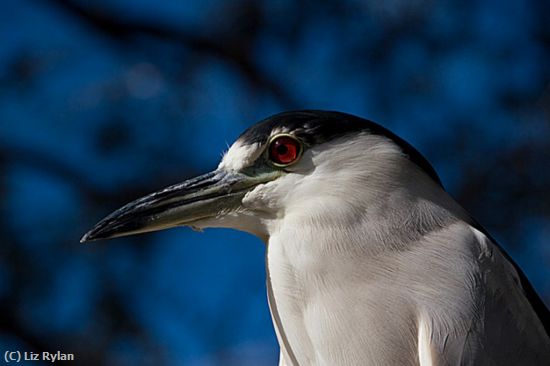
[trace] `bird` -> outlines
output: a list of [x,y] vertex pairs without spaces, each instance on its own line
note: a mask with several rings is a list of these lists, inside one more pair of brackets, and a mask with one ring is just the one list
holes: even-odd
[[267,299],[280,349],[279,365],[550,365],[550,312],[520,268],[491,236],[445,189],[436,171],[422,154],[403,139],[375,122],[343,112],[318,110],[295,110],[273,115],[248,128],[228,149],[215,170],[140,198],[111,213],[82,237],[82,242],[136,234],[182,226],[199,230],[215,227],[231,228],[254,234],[265,243]]

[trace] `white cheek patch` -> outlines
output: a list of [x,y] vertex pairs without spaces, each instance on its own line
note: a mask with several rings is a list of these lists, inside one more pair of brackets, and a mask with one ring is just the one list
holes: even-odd
[[263,209],[271,209],[275,206],[276,200],[277,195],[275,191],[276,185],[272,182],[266,182],[268,183],[261,184],[257,186],[253,189],[251,191],[247,192],[242,201],[244,207],[254,210]]
[[261,152],[260,145],[256,143],[249,145],[243,145],[238,139],[229,149],[224,155],[217,169],[223,169],[229,171],[237,171],[251,165],[257,159]]

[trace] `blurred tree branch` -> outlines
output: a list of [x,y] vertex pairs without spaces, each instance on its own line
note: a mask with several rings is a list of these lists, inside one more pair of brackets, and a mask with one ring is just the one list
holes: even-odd
[[111,194],[100,190],[95,185],[91,183],[79,172],[75,169],[57,159],[51,157],[41,151],[34,151],[28,148],[21,148],[4,145],[0,147],[0,161],[6,164],[20,164],[46,173],[61,179],[82,192],[84,196],[92,200],[106,201],[112,199]]
[[[240,0],[219,11],[220,17],[204,22],[205,31],[124,16],[107,7],[108,2],[92,2],[80,0],[47,0],[49,5],[112,44],[115,51],[124,55],[142,51],[159,64],[163,64],[167,53],[158,52],[157,45],[181,55],[192,54],[190,65],[197,65],[206,60],[214,59],[231,66],[231,71],[247,82],[247,88],[274,97],[282,109],[299,106],[288,87],[277,79],[264,73],[254,58],[256,41],[273,30],[265,19],[270,15],[262,9],[263,3],[256,0]],[[146,354],[151,354],[154,360],[162,360],[163,353],[147,326],[136,320],[125,292],[115,285],[106,266],[101,264],[109,254],[102,253],[96,259],[91,251],[76,254],[94,262],[94,281],[98,281],[102,293],[94,301],[94,329],[85,329],[85,334],[53,334],[46,337],[23,319],[29,310],[19,310],[25,294],[37,295],[37,301],[41,301],[41,291],[51,288],[51,277],[63,264],[65,251],[75,251],[76,237],[49,237],[48,255],[54,264],[40,268],[36,258],[26,246],[24,234],[4,220],[0,224],[0,234],[3,240],[0,250],[0,263],[8,276],[9,292],[2,292],[0,331],[19,340],[31,351],[50,351],[59,345],[80,352],[79,364],[105,364],[118,340],[132,338]],[[532,217],[550,218],[550,205],[547,192],[550,185],[550,174],[541,166],[550,148],[549,129],[539,130],[538,143],[527,139],[519,146],[504,146],[488,153],[482,140],[495,137],[489,134],[480,139],[471,131],[454,131],[441,139],[441,146],[436,150],[446,164],[457,166],[461,178],[455,196],[490,231],[499,234],[506,246],[519,252],[528,250],[523,225]],[[456,31],[452,39],[423,27],[427,14],[422,6],[400,21],[387,23],[380,38],[372,28],[348,27],[352,18],[359,24],[364,22],[362,9],[337,0],[325,3],[301,2],[285,4],[285,15],[275,28],[276,37],[289,49],[301,47],[302,35],[312,23],[334,22],[341,28],[364,33],[351,44],[340,46],[338,57],[354,61],[346,64],[359,70],[370,70],[379,77],[363,79],[377,87],[372,99],[383,110],[390,110],[406,97],[398,84],[388,83],[387,76],[398,71],[392,64],[396,44],[404,40],[420,40],[432,56],[451,55],[448,51],[465,46],[471,31]],[[131,182],[105,188],[93,179],[93,172],[72,164],[61,155],[32,145],[32,141],[26,145],[0,145],[0,198],[10,195],[6,178],[14,166],[20,166],[49,175],[69,185],[86,201],[86,211],[115,208],[161,185],[173,183],[181,178],[177,171],[167,169],[159,174],[155,167]],[[49,70],[47,57],[31,44],[27,49],[20,49],[0,78],[5,91],[15,96],[7,101],[28,98],[32,101],[13,108],[34,108],[33,90],[40,87],[39,76]],[[207,329],[203,333],[208,339],[205,343],[222,345],[230,338],[238,309],[237,303],[228,303],[211,324],[223,324],[222,329]],[[548,124],[548,89],[538,106],[529,105],[534,95],[515,91],[501,101],[507,114],[515,115],[515,109],[531,111],[540,107],[546,112],[543,123]],[[94,137],[102,142],[95,148],[108,147],[122,139],[121,135],[105,133]],[[131,250],[149,254],[148,238],[141,238],[131,243]],[[180,309],[187,303],[170,292],[163,294],[174,307]],[[193,328],[203,328],[200,318],[190,315],[182,319]],[[176,69],[165,70],[168,75],[176,75],[182,70],[189,73],[185,62],[178,62]],[[141,258],[128,255],[131,268],[142,266]],[[323,38],[315,33],[312,43],[323,43]],[[417,87],[405,92],[415,95],[423,93]],[[7,205],[0,205],[8,217]],[[303,75],[298,74],[290,82],[294,82]],[[158,156],[169,155],[163,149]],[[38,42],[48,42],[47,35]],[[26,122],[15,117],[17,124]],[[108,105],[105,113],[113,113]],[[547,32],[538,36],[547,39]],[[376,29],[381,23],[373,22]],[[55,121],[51,127],[58,128]]]
[[172,28],[168,26],[141,21],[121,18],[111,15],[106,11],[95,6],[83,6],[74,1],[68,0],[47,0],[66,13],[78,18],[97,32],[113,41],[124,42],[145,35],[182,46],[204,55],[218,58],[236,67],[239,72],[255,89],[269,92],[279,101],[284,109],[296,108],[298,104],[279,82],[261,72],[251,58],[251,42],[247,41],[256,30],[244,29],[247,34],[233,34],[230,42],[226,39],[202,36],[197,33],[178,28]]
[[[4,145],[0,145],[0,164],[4,165],[17,164],[28,167],[34,170],[40,171],[59,179],[68,184],[83,196],[87,200],[95,205],[102,206],[116,206],[126,202],[132,200],[150,190],[155,189],[159,186],[172,184],[182,178],[178,175],[168,176],[161,174],[156,177],[162,181],[151,182],[148,180],[139,180],[130,186],[126,186],[114,190],[102,189],[95,183],[88,178],[85,173],[77,169],[57,158],[53,157],[42,151],[34,150],[27,147],[20,147]],[[154,187],[149,186],[154,183]]]

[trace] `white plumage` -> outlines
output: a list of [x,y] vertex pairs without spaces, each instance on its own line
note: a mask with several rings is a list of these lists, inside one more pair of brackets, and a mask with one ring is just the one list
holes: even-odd
[[[267,143],[274,135],[295,133],[297,140],[305,140],[307,133],[318,133],[323,126],[315,128],[308,124],[307,116],[325,116],[324,112],[306,112],[305,122],[288,122],[285,114],[261,139],[256,131],[248,132],[231,147],[214,174],[222,177],[228,196],[243,191],[227,209],[216,202],[214,212],[193,208],[194,217],[181,213],[173,225],[191,225],[195,227],[230,227],[253,233],[266,243],[267,284],[269,304],[281,349],[280,365],[550,365],[550,339],[540,314],[527,296],[520,275],[512,263],[471,218],[445,191],[440,184],[405,152],[402,146],[389,136],[364,129],[306,143],[302,154],[284,168],[267,169],[262,159],[270,159]],[[159,197],[152,195],[115,213],[89,235],[117,236],[126,234],[121,228],[134,220],[135,211],[147,217],[141,231],[155,230],[156,219],[166,228],[166,221],[148,213],[142,206],[152,200],[155,208],[159,208]],[[197,206],[193,184],[186,184],[181,207]],[[257,179],[245,189],[240,187],[251,178]],[[349,118],[349,115],[329,114],[330,118]]]
[[270,298],[281,345],[290,344],[291,350],[281,351],[288,364],[313,365],[416,365],[420,364],[503,365],[533,365],[550,360],[550,344],[547,336],[524,296],[514,269],[484,235],[469,224],[469,217],[442,188],[426,176],[388,140],[381,136],[356,135],[313,148],[292,169],[293,173],[250,191],[242,202],[263,207],[262,212],[256,214],[262,223],[249,230],[266,229],[255,234],[267,238],[267,263]]

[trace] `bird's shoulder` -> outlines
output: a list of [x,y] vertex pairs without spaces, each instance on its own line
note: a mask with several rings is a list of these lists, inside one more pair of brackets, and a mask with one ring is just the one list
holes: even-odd
[[[468,265],[463,278],[469,296],[462,297],[463,305],[459,307],[461,314],[441,314],[433,313],[425,316],[431,329],[434,358],[453,363],[458,360],[460,364],[542,364],[543,360],[550,360],[550,339],[545,328],[548,311],[520,269],[494,240],[481,228],[463,223],[449,230],[456,239],[457,250],[468,254],[471,265]],[[445,320],[452,319],[459,321],[454,323]]]
[[519,314],[526,314],[533,315],[537,322],[542,327],[547,338],[550,338],[550,312],[522,270],[507,253],[485,229],[475,222],[470,228],[474,235],[474,242],[483,250],[479,251],[484,254],[478,257],[480,268],[483,272],[488,289],[494,291],[500,296],[519,299],[523,307],[523,311]]

